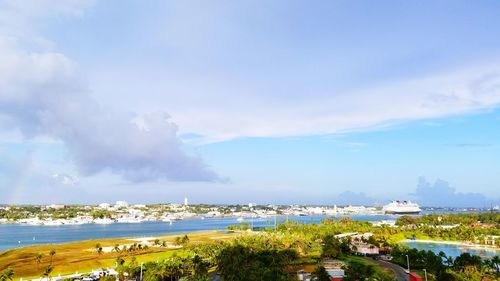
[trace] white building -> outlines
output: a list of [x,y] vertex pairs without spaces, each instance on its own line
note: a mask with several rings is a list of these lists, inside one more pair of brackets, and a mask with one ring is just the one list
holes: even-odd
[[219,211],[211,211],[207,213],[206,216],[209,217],[218,217],[222,215]]
[[115,206],[117,208],[127,208],[129,205],[129,203],[125,201],[116,201]]
[[188,199],[186,196],[184,199],[184,206],[188,206]]
[[48,206],[45,207],[49,208],[56,209],[61,209],[65,208],[65,205],[61,204],[52,204]]
[[112,206],[108,203],[102,203],[98,205],[99,208],[104,209],[108,209]]

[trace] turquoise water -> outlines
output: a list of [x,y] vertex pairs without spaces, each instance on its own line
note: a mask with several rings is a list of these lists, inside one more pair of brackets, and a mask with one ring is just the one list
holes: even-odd
[[[229,225],[240,224],[235,218],[229,218],[185,219],[186,220],[176,221],[171,225],[164,222],[124,223],[109,224],[105,225],[95,224],[51,226],[36,226],[13,224],[0,224],[0,251],[6,250],[11,248],[42,244],[60,243],[92,239],[122,237],[139,237],[193,232],[197,231],[218,230],[225,230]],[[319,223],[321,219],[329,216],[291,216],[287,219],[304,223]],[[391,219],[395,218],[392,216],[379,216],[356,215],[350,217],[356,220],[362,220],[373,221]],[[274,224],[274,217],[266,219],[254,219],[253,222],[254,227],[263,227],[267,226],[272,227]],[[287,217],[278,217],[278,222],[284,221]],[[252,219],[245,219],[246,222],[252,223]]]
[[419,250],[430,250],[437,254],[442,251],[448,256],[456,257],[465,252],[476,255],[480,256],[483,258],[490,258],[496,255],[500,255],[500,251],[492,249],[483,249],[469,248],[457,245],[451,244],[444,244],[421,242],[417,242],[414,241],[410,242],[403,242],[402,244],[408,245],[410,247],[415,248]]

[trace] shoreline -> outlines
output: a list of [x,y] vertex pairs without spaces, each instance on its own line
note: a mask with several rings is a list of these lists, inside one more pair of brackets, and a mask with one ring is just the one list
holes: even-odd
[[233,231],[231,232],[237,233],[238,231],[223,229],[210,229],[206,230],[200,230],[186,231],[170,233],[160,234],[153,236],[126,236],[110,237],[94,238],[78,240],[71,240],[62,242],[50,243],[46,243],[26,245],[14,247],[12,248],[0,249],[0,254],[13,250],[25,250],[31,248],[42,247],[51,245],[58,246],[63,246],[67,244],[74,244],[92,242],[99,242],[122,241],[126,240],[135,241],[141,241],[145,239],[168,239],[171,237],[193,234],[194,235],[201,235],[219,233]]
[[466,248],[481,249],[492,250],[498,252],[500,252],[500,248],[492,245],[488,245],[478,244],[468,242],[456,241],[436,240],[422,239],[418,239],[414,240],[410,239],[405,239],[400,242],[401,243],[425,243],[440,244],[444,244],[460,246]]

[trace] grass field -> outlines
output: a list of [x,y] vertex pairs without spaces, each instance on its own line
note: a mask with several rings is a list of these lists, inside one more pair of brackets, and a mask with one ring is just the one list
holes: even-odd
[[383,275],[392,279],[394,279],[394,273],[390,270],[385,269],[376,264],[376,263],[368,258],[352,256],[345,256],[345,257],[341,259],[348,263],[353,261],[361,263],[367,265],[372,265],[374,269],[379,275]]
[[[104,268],[115,265],[116,257],[121,256],[127,261],[134,257],[140,262],[152,261],[170,256],[175,253],[182,254],[182,248],[174,247],[173,248],[175,238],[183,235],[156,236],[155,237],[173,247],[163,247],[154,246],[149,242],[150,245],[148,249],[137,250],[132,252],[121,253],[110,250],[116,245],[129,245],[140,242],[132,238],[120,238],[104,239],[81,241],[62,244],[53,244],[36,246],[32,246],[8,250],[0,253],[0,271],[10,267],[14,269],[15,275],[15,279],[30,279],[39,277],[51,262],[53,266],[52,276],[65,275],[71,274],[77,272],[88,272],[93,269]],[[201,243],[216,240],[226,239],[238,235],[234,232],[226,231],[213,231],[209,232],[204,232],[188,234],[190,243]],[[105,251],[99,254],[95,248],[98,242]],[[40,264],[36,259],[37,254],[44,254]],[[53,250],[57,253],[51,257],[50,253]]]

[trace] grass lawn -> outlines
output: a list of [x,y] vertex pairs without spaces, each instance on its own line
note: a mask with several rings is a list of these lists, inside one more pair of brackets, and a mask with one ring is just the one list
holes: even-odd
[[373,261],[368,258],[361,257],[355,256],[344,256],[344,257],[340,259],[348,263],[352,261],[361,263],[365,265],[369,265],[373,267],[376,273],[380,275],[390,277],[394,280],[394,274],[391,270],[385,269],[381,267]]
[[[183,250],[178,248],[161,247],[150,245],[148,249],[138,250],[131,252],[121,252],[110,251],[111,248],[118,244],[121,249],[123,245],[130,245],[134,243],[145,243],[128,238],[113,238],[109,239],[102,239],[74,242],[62,244],[54,244],[24,247],[8,250],[0,253],[0,272],[9,267],[14,268],[15,279],[21,278],[25,279],[38,278],[51,262],[53,266],[52,276],[71,274],[77,272],[88,272],[94,269],[103,268],[114,266],[117,257],[121,256],[127,261],[134,257],[140,262],[154,261],[168,257],[175,253],[182,254]],[[237,233],[225,231],[213,231],[187,234],[191,243],[204,243],[211,241],[225,239],[238,235]],[[175,238],[183,235],[173,235],[154,237],[173,246]],[[97,242],[106,250],[100,254],[95,250]],[[36,257],[40,253],[44,255],[40,263],[37,262]],[[49,254],[53,249],[56,253],[52,258]]]

